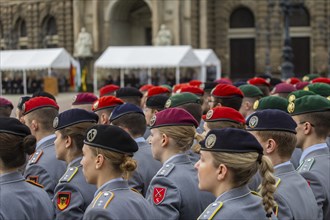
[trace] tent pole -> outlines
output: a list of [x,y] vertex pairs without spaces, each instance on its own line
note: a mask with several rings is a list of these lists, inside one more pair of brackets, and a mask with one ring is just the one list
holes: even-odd
[[124,87],[124,71],[121,67],[120,72],[120,87]]
[[24,68],[23,73],[23,83],[24,91],[24,95],[27,95],[27,84],[26,80],[27,82],[26,75],[26,71]]
[[201,75],[200,79],[202,82],[206,82],[206,67],[207,66],[203,65],[201,67]]
[[48,68],[48,75],[50,78],[51,74],[51,68]]
[[2,96],[3,89],[2,85],[3,87],[2,82],[2,73],[0,70],[0,96]]
[[94,77],[93,81],[94,85],[94,89],[93,89],[95,96],[97,93],[97,68],[94,67],[93,77],[94,75],[93,79]]
[[180,69],[178,65],[176,68],[176,84],[179,84],[180,82]]
[[220,64],[219,62],[216,66],[216,79],[220,79],[221,77],[221,69]]
[[148,84],[152,84],[152,80],[151,79],[152,75],[151,71],[151,67],[149,67],[148,70]]

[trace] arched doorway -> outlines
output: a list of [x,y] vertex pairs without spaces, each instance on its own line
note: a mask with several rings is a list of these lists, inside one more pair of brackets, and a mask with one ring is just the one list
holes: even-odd
[[151,11],[147,3],[143,0],[132,0],[126,1],[118,0],[113,6],[110,13],[110,40],[109,44],[113,46],[119,46],[142,45],[152,45],[152,29],[151,18],[152,16]]
[[253,77],[255,73],[255,21],[253,13],[249,9],[245,7],[240,7],[235,9],[230,16],[229,31],[228,35],[230,43],[230,77],[233,79],[247,79]]

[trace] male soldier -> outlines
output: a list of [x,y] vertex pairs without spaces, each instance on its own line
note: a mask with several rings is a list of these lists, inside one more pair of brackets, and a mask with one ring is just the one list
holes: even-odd
[[263,94],[261,90],[257,87],[253,85],[242,85],[238,87],[243,93],[244,95],[241,106],[239,110],[240,113],[246,118],[255,111],[253,108],[254,103],[257,99],[258,100],[263,97]]
[[329,134],[330,126],[330,101],[324,97],[317,95],[309,95],[298,99],[288,104],[288,110],[294,120],[297,124],[297,146],[302,149],[303,153],[300,159],[300,165],[297,170],[308,182],[313,192],[319,207],[319,208],[323,210],[323,219],[330,219],[330,158],[329,149],[326,144],[326,139]]
[[129,185],[133,188],[137,190],[145,197],[150,181],[162,166],[160,162],[155,160],[152,156],[150,146],[143,137],[146,129],[146,121],[142,109],[132,104],[126,103],[116,107],[113,111],[110,117],[110,123],[123,129],[135,140],[139,148],[133,157],[137,162],[138,165],[137,168],[129,180]]
[[92,110],[93,111],[99,116],[99,119],[98,124],[109,124],[109,118],[112,112],[115,107],[124,103],[122,100],[114,96],[103,96],[96,101],[94,102]]
[[0,97],[0,117],[10,117],[11,113],[13,109],[13,104],[8,100],[4,98]]
[[98,98],[92,93],[84,92],[86,93],[80,93],[76,95],[73,99],[72,105],[71,108],[76,108],[83,109],[88,111],[92,111],[93,104]]
[[213,108],[219,105],[233,108],[239,111],[240,108],[242,103],[242,100],[244,96],[241,90],[236,87],[232,85],[224,84],[219,84],[212,90],[211,95],[209,102],[210,108]]
[[278,205],[275,213],[279,219],[317,219],[321,212],[318,207],[312,191],[303,177],[296,172],[293,166],[290,162],[291,155],[296,145],[297,139],[295,134],[297,125],[290,115],[282,111],[275,109],[267,109],[265,110],[257,111],[250,116],[247,122],[247,130],[257,138],[264,150],[264,155],[268,156],[272,162],[274,167],[274,174],[277,178],[276,186],[276,190],[274,197]]
[[276,109],[281,110],[285,112],[287,112],[287,109],[288,101],[284,98],[277,96],[266,96],[268,97],[264,97],[259,100],[256,100],[253,106],[253,109],[256,111],[267,109]]
[[23,123],[24,123],[23,117],[22,112],[23,114],[23,107],[24,103],[30,99],[32,97],[28,96],[24,96],[20,97],[20,98],[17,105],[16,112],[16,118],[19,120]]
[[134,104],[139,107],[140,107],[141,103],[141,99],[143,95],[138,89],[131,87],[123,87],[125,88],[121,88],[116,91],[115,94],[116,97],[122,99],[125,103],[129,103]]
[[253,85],[257,86],[263,93],[265,97],[268,96],[269,96],[270,92],[270,86],[271,86],[269,82],[268,81],[270,80],[269,78],[267,82],[267,80],[263,78],[259,77],[255,77],[253,78],[248,80],[247,83]]
[[113,96],[115,92],[116,91],[120,88],[119,86],[112,84],[108,84],[110,85],[103,86],[99,91],[99,97],[108,96]]
[[23,116],[25,124],[30,128],[31,134],[35,136],[37,141],[36,151],[30,159],[25,169],[24,175],[26,179],[33,181],[42,185],[52,200],[54,194],[54,190],[59,180],[65,172],[66,168],[65,162],[56,159],[54,144],[55,136],[53,126],[53,120],[58,114],[59,107],[55,101],[46,97],[35,97],[25,102],[23,109]]

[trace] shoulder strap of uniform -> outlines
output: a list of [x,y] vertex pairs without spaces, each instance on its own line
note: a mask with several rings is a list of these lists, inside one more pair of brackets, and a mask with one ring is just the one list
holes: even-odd
[[44,151],[41,150],[37,151],[33,154],[29,160],[29,164],[34,164],[38,162],[38,161],[41,157],[43,153],[43,152]]
[[297,168],[297,171],[300,172],[309,171],[313,165],[315,160],[314,158],[309,158],[305,160],[304,160],[302,164]]
[[223,205],[223,203],[219,201],[217,202],[215,202],[209,205],[204,211],[198,218],[198,220],[203,219],[211,220],[219,211]]
[[282,180],[278,177],[275,177],[276,182],[275,187],[277,188],[281,181]]
[[168,176],[173,169],[174,169],[175,165],[176,164],[170,163],[168,164],[167,164],[160,169],[157,174],[157,176]]
[[99,192],[99,194],[95,197],[92,207],[96,207],[105,209],[110,203],[114,196],[114,193],[110,191],[106,191],[104,192]]
[[65,173],[59,181],[60,182],[70,182],[71,180],[75,175],[78,171],[78,167],[70,167]]
[[250,191],[251,193],[252,194],[259,197],[262,197],[258,192],[254,191]]
[[44,186],[34,181],[30,180],[24,180],[27,182],[38,187],[43,188],[44,188]]

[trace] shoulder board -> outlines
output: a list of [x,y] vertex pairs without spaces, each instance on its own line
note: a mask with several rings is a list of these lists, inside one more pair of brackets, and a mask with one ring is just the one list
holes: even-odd
[[275,187],[277,188],[279,185],[281,181],[281,179],[277,177],[275,177],[276,182]]
[[167,164],[160,169],[157,174],[157,176],[168,176],[173,169],[174,169],[175,165],[176,164],[170,163],[168,164]]
[[207,207],[204,211],[198,218],[198,220],[203,219],[211,220],[219,211],[222,208],[223,204],[223,203],[219,201],[220,202],[214,202]]
[[259,197],[262,197],[258,192],[254,191],[250,191],[251,193],[252,194]]
[[313,159],[315,158],[309,158],[305,160],[304,161],[297,169],[298,173],[299,172],[309,171],[313,165],[315,160]]
[[24,180],[27,182],[38,187],[43,188],[44,188],[44,186],[34,181],[30,180]]
[[41,157],[43,153],[43,152],[41,149],[40,151],[36,151],[31,157],[29,160],[29,164],[34,164],[38,162],[38,161]]
[[100,192],[95,198],[93,202],[92,208],[96,207],[105,209],[109,204],[113,198],[114,197],[114,193],[113,193],[109,191],[104,191],[106,192]]
[[78,167],[70,167],[65,173],[59,181],[60,182],[70,182],[71,180],[75,175],[78,171]]

